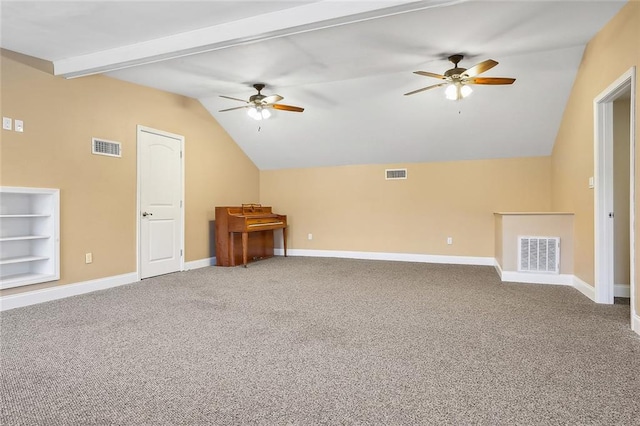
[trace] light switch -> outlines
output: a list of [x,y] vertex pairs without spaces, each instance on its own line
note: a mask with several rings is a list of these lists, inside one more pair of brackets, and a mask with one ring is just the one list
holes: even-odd
[[16,119],[14,122],[15,125],[14,128],[16,132],[22,132],[24,131],[23,122],[24,121]]
[[588,184],[589,188],[592,189],[594,188],[594,177],[589,177]]
[[12,119],[7,117],[3,117],[3,129],[6,130],[12,130]]

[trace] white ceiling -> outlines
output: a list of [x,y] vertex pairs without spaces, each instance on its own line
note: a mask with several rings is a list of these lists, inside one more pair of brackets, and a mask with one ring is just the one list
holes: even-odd
[[[55,74],[70,78],[97,73],[199,99],[259,168],[270,169],[355,164],[444,161],[550,155],[567,99],[586,43],[624,5],[625,1],[459,1],[439,0],[417,1],[388,0],[256,1],[164,1],[38,2],[1,1],[1,47],[54,62]],[[482,75],[517,78],[512,86],[473,86],[474,94],[461,101],[446,101],[442,88],[407,96],[402,94],[439,81],[411,73],[418,70],[442,73],[452,66],[445,58],[454,52],[467,55],[460,65],[466,68],[491,57],[500,64]],[[276,111],[271,119],[257,123],[240,110],[221,113],[217,110],[243,105],[218,95],[247,99],[255,92],[251,84],[259,82],[267,84],[263,94],[279,94],[285,98],[281,103],[305,107],[304,113]]]

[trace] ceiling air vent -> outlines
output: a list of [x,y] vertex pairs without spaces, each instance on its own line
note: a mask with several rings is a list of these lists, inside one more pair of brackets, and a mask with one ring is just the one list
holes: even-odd
[[116,157],[121,157],[121,143],[97,138],[92,138],[92,152],[93,154],[109,156]]
[[407,179],[407,169],[386,169],[385,172],[386,180],[392,180]]

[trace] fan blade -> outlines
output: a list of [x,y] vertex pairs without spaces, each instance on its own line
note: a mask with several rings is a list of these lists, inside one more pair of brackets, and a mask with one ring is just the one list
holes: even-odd
[[232,100],[240,101],[241,102],[248,103],[248,101],[241,99],[236,98],[223,95],[219,95],[220,97]]
[[273,104],[283,99],[285,99],[281,96],[276,94],[268,96],[262,99],[262,103],[265,104]]
[[269,105],[274,108],[274,109],[287,111],[298,112],[303,112],[305,108],[294,106],[279,104],[271,104],[273,105]]
[[483,61],[468,69],[462,74],[469,77],[474,77],[498,65],[498,62],[491,59]]
[[225,112],[239,109],[248,108],[249,106],[250,105],[246,105],[244,106],[243,106],[231,108],[220,110],[218,111],[221,112]]
[[424,91],[439,87],[446,85],[450,83],[441,83],[439,84],[438,84],[426,87],[410,92],[404,94],[405,96],[410,95]]
[[465,83],[471,84],[494,85],[503,85],[512,84],[515,80],[515,78],[490,77],[489,77],[477,77],[473,78],[465,79]]
[[447,78],[443,75],[429,72],[421,71],[415,71],[414,74],[441,79],[445,79]]

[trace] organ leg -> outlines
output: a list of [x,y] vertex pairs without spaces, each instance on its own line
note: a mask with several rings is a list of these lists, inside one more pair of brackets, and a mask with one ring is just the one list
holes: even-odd
[[231,266],[235,266],[234,245],[234,236],[233,232],[229,232],[229,250],[228,254],[229,258],[229,265]]
[[284,257],[287,257],[287,246],[286,231],[286,227],[284,227],[283,229],[282,227],[283,237],[283,241]]
[[242,248],[243,262],[245,269],[247,266],[247,255],[248,237],[248,233],[243,231],[242,236]]

